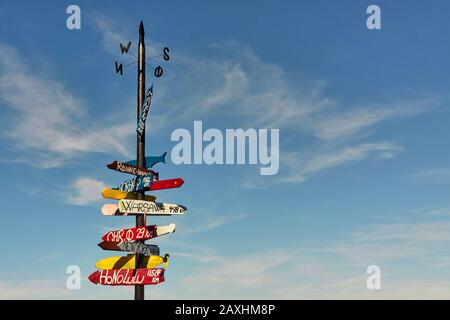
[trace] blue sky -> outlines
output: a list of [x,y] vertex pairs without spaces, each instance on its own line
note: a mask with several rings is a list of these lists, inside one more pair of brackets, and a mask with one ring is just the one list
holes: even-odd
[[[132,226],[134,218],[101,216],[101,205],[114,202],[102,199],[99,193],[104,186],[114,187],[130,177],[107,169],[105,165],[115,160],[131,160],[135,153],[136,65],[126,68],[122,77],[114,74],[114,61],[133,62],[133,56],[120,56],[119,42],[133,41],[131,49],[135,53],[139,20],[144,20],[148,57],[159,53],[165,45],[170,48],[171,61],[162,63],[165,75],[156,81],[148,70],[147,85],[154,81],[155,94],[147,123],[147,155],[158,155],[172,149],[171,132],[178,127],[192,130],[194,120],[203,120],[203,128],[274,128],[280,130],[280,172],[274,176],[259,176],[259,165],[175,165],[170,162],[156,167],[162,179],[180,177],[186,181],[182,188],[155,192],[159,201],[184,204],[190,211],[183,217],[152,217],[151,224],[177,223],[177,233],[150,241],[172,256],[164,284],[146,288],[146,298],[244,298],[305,299],[328,298],[449,298],[450,232],[450,173],[448,144],[450,57],[448,13],[450,6],[446,1],[310,1],[260,2],[144,1],[125,4],[113,1],[40,3],[18,1],[0,4],[0,140],[3,201],[0,228],[4,262],[0,266],[0,298],[91,299],[127,299],[133,296],[132,288],[95,287],[87,279],[97,260],[114,254],[95,246],[106,231]],[[375,264],[382,270],[382,289],[375,291],[366,289],[366,267]],[[68,265],[80,265],[83,279],[81,290],[68,290],[65,285]],[[381,7],[382,29],[370,31],[366,26],[366,8],[372,3]],[[81,7],[81,30],[67,30],[65,9],[72,3]]]

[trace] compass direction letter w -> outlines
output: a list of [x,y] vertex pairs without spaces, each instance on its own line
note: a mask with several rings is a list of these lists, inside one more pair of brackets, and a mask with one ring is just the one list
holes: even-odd
[[125,53],[128,53],[128,49],[129,50],[131,45],[131,41],[129,42],[128,43],[126,47],[120,43],[120,48],[122,55],[125,51]]

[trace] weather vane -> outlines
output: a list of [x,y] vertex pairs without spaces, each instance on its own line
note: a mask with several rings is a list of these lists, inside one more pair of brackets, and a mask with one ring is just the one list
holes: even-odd
[[[138,57],[131,51],[130,50],[132,43],[130,40],[126,46],[125,47],[122,43],[118,44],[120,45],[121,54],[128,54],[128,53],[135,57],[137,60],[134,61],[123,65],[123,63],[119,63],[118,61],[115,61],[115,70],[116,74],[124,75],[123,74],[123,69],[128,67],[134,64],[138,63]],[[170,56],[169,54],[170,50],[167,46],[163,48],[162,53],[148,58],[148,60],[150,60],[162,57],[164,61],[168,61],[170,60]],[[162,76],[163,74],[163,67],[160,65],[153,67],[146,62],[146,65],[153,69],[154,71],[154,76],[158,78]]]

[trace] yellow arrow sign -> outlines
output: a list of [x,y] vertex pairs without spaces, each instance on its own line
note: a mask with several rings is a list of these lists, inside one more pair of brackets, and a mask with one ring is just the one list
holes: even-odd
[[[109,189],[104,189],[101,193],[104,198],[114,199],[118,200],[125,199],[137,200],[137,195],[136,193],[120,191],[121,190]],[[156,198],[157,197],[149,195],[145,195],[143,200],[155,202]]]
[[[96,263],[96,267],[103,270],[112,270],[131,269],[135,269],[135,255],[131,254],[126,256],[116,256],[110,257],[100,260]],[[162,263],[164,263],[164,267],[168,267],[168,260],[169,256],[167,253],[164,257],[153,255],[149,256],[145,256],[143,260],[143,264],[141,268],[147,268],[147,269],[156,267]]]

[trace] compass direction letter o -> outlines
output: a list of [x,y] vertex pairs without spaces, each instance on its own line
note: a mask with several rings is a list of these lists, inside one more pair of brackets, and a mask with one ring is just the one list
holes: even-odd
[[161,77],[163,73],[163,68],[161,66],[157,66],[159,67],[156,67],[154,71],[154,75],[159,78],[160,77]]

